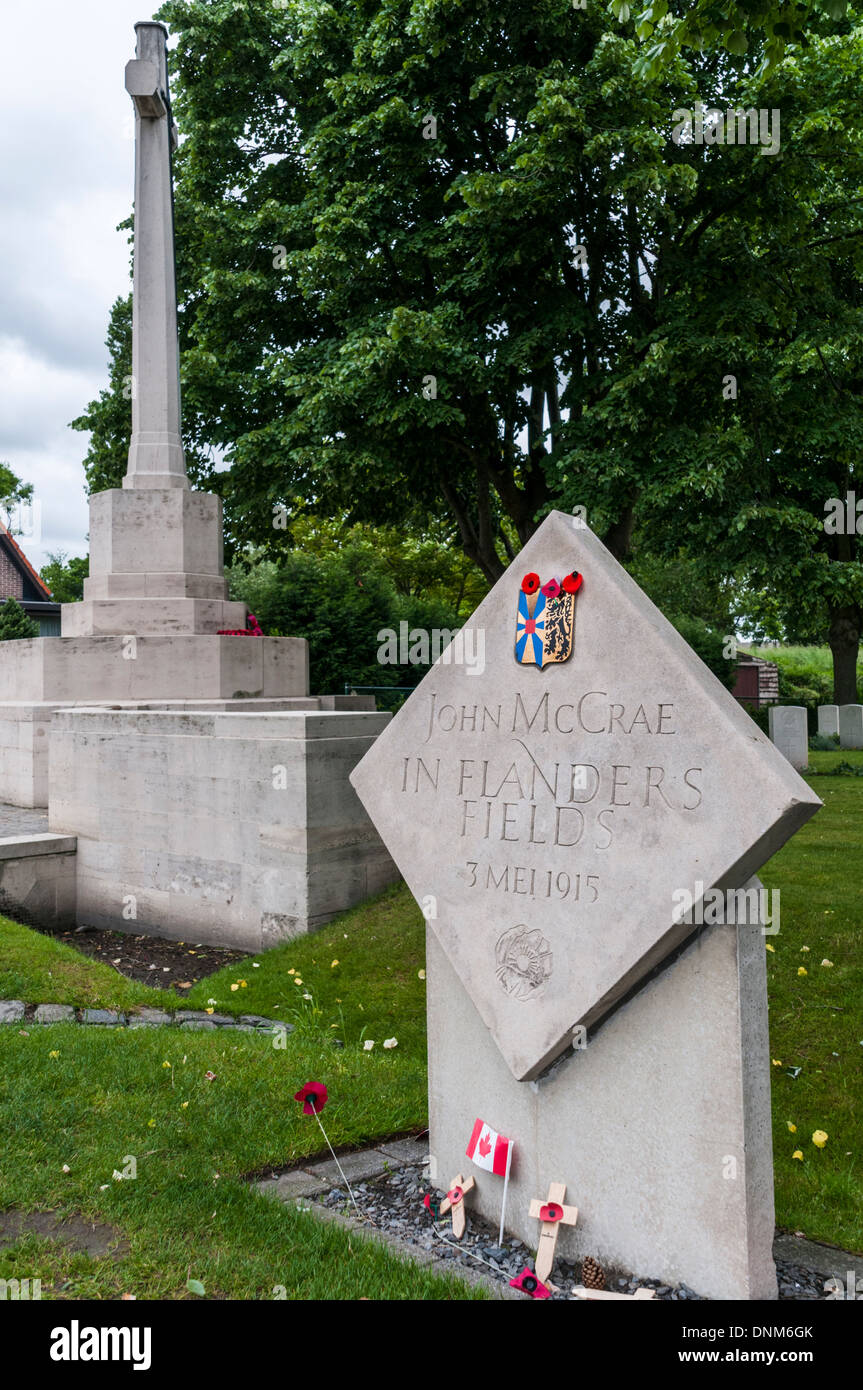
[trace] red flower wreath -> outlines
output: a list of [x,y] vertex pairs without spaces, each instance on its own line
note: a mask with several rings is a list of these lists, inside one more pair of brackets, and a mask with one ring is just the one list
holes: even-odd
[[583,576],[580,572],[574,571],[565,577],[562,582],[562,586],[565,592],[569,594],[574,594],[581,588],[583,581]]
[[317,1115],[324,1107],[328,1098],[328,1094],[326,1086],[320,1083],[311,1082],[306,1084],[301,1090],[294,1094],[294,1100],[303,1103],[303,1113],[309,1115]]
[[540,586],[540,579],[539,575],[533,572],[529,572],[524,577],[521,585],[522,591],[528,594],[534,594]]

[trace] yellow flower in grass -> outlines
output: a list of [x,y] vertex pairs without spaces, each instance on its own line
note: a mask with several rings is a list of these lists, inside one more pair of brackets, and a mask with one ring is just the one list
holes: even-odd
[[823,958],[820,965],[824,968],[833,968],[834,963],[827,958]]
[[58,1050],[53,1050],[49,1052],[49,1057],[54,1058],[59,1058],[60,1054]]
[[296,972],[295,968],[290,968],[287,973],[290,975],[292,975],[296,974]]
[[214,1011],[215,1010],[211,1007],[207,1007],[205,1011],[207,1014],[211,1015]]
[[171,1069],[172,1064],[168,1060],[164,1060],[162,1065],[163,1069]]
[[804,966],[799,967],[797,972],[798,976],[808,976],[808,971]]
[[295,976],[293,983],[297,986],[302,986],[303,982],[299,976]]
[[[421,981],[426,979],[426,970],[422,969],[418,971],[418,977]],[[773,949],[771,946],[769,949]]]
[[339,964],[340,963],[338,959],[334,959],[331,963],[331,969],[336,968]]
[[772,1065],[775,1067],[779,1067],[783,1065],[780,1059],[772,1059]]
[[806,945],[805,945],[800,948],[801,953],[802,952],[808,953],[810,951],[810,947]]
[[812,1133],[812,1143],[821,1150],[826,1145],[829,1136],[825,1131],[818,1129]]
[[801,1150],[798,1149],[793,1152],[792,1157],[793,1160],[803,1161],[803,1154]]
[[[775,948],[769,941],[766,945],[766,950],[772,953],[775,953]],[[421,974],[425,974],[422,971]]]
[[789,1132],[793,1133],[797,1133],[797,1128],[795,1124],[790,1121],[786,1121]]
[[236,992],[239,988],[238,984],[234,983],[230,985],[230,989],[232,992]]

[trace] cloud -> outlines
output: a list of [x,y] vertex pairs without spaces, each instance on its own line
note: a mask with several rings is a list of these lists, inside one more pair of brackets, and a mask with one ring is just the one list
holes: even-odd
[[40,566],[48,550],[85,554],[88,519],[82,465],[88,437],[70,430],[68,424],[107,383],[106,331],[111,303],[130,289],[128,233],[115,230],[131,211],[134,170],[132,105],[124,89],[124,66],[135,50],[134,22],[149,17],[139,0],[30,0],[3,13],[4,80],[0,87],[0,159],[4,190],[0,229],[0,457],[33,486],[42,502],[42,540],[21,539],[30,560]]

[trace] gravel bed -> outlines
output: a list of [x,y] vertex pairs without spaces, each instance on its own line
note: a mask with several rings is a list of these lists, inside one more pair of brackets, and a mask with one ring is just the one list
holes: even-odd
[[[426,1251],[433,1250],[445,1261],[480,1269],[506,1285],[527,1266],[533,1269],[534,1251],[515,1238],[506,1238],[502,1247],[498,1245],[499,1228],[493,1228],[471,1211],[468,1198],[466,1231],[460,1243],[454,1242],[449,1217],[436,1222],[423,1205],[424,1194],[431,1192],[433,1201],[441,1201],[446,1193],[432,1186],[420,1168],[412,1167],[355,1185],[353,1189],[358,1206],[368,1225]],[[780,1300],[810,1300],[827,1298],[824,1288],[827,1277],[796,1265],[779,1263],[777,1267]],[[606,1286],[609,1291],[632,1294],[639,1288],[655,1288],[657,1298],[666,1301],[707,1301],[683,1284],[672,1288],[656,1279],[636,1278],[625,1271],[606,1269]],[[575,1286],[581,1283],[580,1262],[557,1261],[552,1278],[557,1290],[551,1297],[556,1300],[569,1299]],[[317,1199],[320,1204],[357,1217],[347,1191],[335,1187]]]

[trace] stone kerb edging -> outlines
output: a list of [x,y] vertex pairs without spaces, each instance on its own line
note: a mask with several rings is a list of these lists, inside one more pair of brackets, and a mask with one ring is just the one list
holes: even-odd
[[278,1032],[290,1033],[294,1031],[293,1025],[254,1014],[245,1014],[238,1017],[201,1011],[179,1010],[175,1013],[143,1007],[134,1015],[112,1010],[87,1008],[52,1003],[32,1005],[19,1000],[0,1000],[0,1025],[27,1022],[38,1024],[71,1023],[117,1027],[142,1028],[177,1026],[181,1029],[237,1031],[272,1034]]

